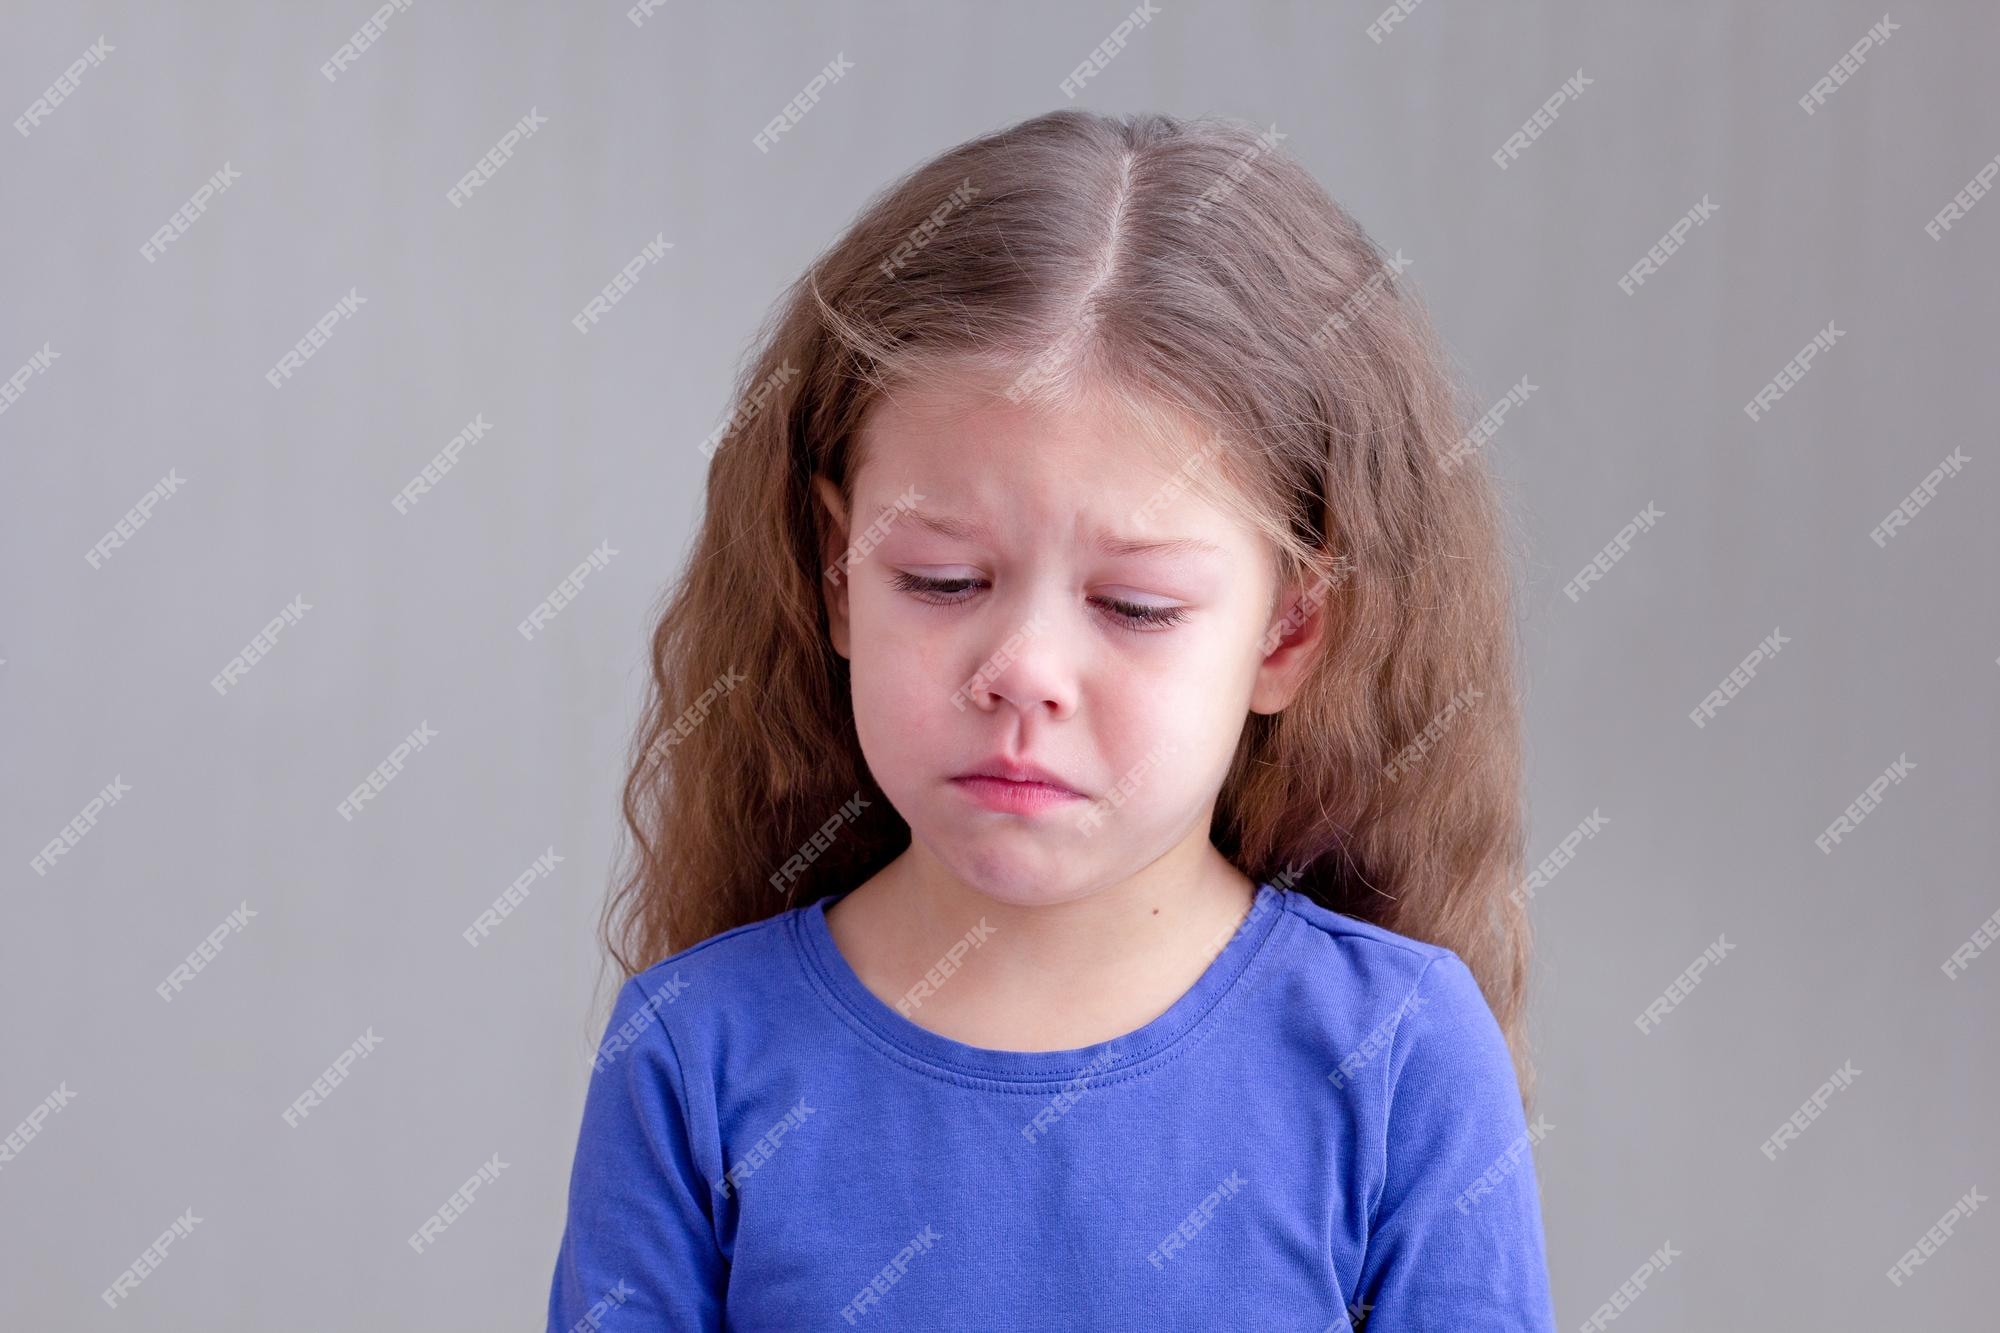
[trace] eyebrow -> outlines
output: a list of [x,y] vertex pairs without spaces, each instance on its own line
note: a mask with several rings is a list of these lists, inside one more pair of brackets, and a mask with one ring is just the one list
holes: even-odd
[[[1094,544],[1099,551],[1114,556],[1161,554],[1174,555],[1221,554],[1221,548],[1207,541],[1191,538],[1172,538],[1148,540],[1122,537],[1100,530],[1094,534]],[[942,515],[933,515],[905,506],[902,520],[948,538],[965,541],[979,541],[989,536],[988,529],[983,525]],[[884,509],[876,515],[874,522],[893,521],[894,509]]]

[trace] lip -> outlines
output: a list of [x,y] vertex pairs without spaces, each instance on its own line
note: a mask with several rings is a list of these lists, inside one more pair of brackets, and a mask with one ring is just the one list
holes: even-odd
[[951,779],[952,784],[972,799],[990,809],[1011,813],[1035,813],[1055,806],[1085,799],[1082,795],[1064,787],[1037,781],[1018,782],[981,775],[965,775]]
[[1082,795],[1059,775],[1032,763],[1011,761],[1001,757],[995,757],[957,775],[954,780],[977,778],[1000,780],[1017,784],[1034,784],[1046,786],[1075,795]]
[[980,803],[992,809],[1023,813],[1036,811],[1060,804],[1088,799],[1057,776],[1038,766],[998,759],[951,778],[952,784]]

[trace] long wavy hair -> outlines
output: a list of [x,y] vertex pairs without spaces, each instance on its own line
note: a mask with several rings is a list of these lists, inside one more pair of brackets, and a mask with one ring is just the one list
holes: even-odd
[[709,455],[704,514],[684,572],[664,593],[651,643],[651,681],[622,799],[629,842],[602,920],[603,942],[626,976],[719,933],[856,886],[908,847],[910,830],[870,777],[857,740],[846,661],[831,648],[823,593],[829,540],[811,478],[826,475],[852,502],[858,427],[871,402],[906,385],[1005,383],[1013,400],[1061,406],[1107,387],[1138,414],[1200,423],[1216,450],[1206,476],[1272,539],[1281,578],[1307,591],[1327,620],[1318,657],[1289,707],[1249,717],[1214,809],[1213,845],[1253,881],[1277,880],[1332,909],[1456,951],[1475,975],[1508,1041],[1526,1105],[1534,1082],[1523,1025],[1530,937],[1522,884],[1524,825],[1512,573],[1517,547],[1471,426],[1475,413],[1402,270],[1268,133],[1235,120],[1060,110],[955,146],[884,189],[776,302],[741,373],[732,410],[702,448]]

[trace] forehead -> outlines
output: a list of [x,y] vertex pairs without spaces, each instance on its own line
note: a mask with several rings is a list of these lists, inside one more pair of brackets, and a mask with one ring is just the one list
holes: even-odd
[[1002,395],[926,387],[876,399],[862,421],[854,509],[861,524],[895,507],[900,527],[967,539],[1004,534],[1006,528],[1072,528],[1080,538],[1113,551],[1165,541],[1187,552],[1246,545],[1252,538],[1218,493],[1222,443],[1184,417],[1168,412],[1137,414],[1115,399],[1097,394],[1067,409],[1042,410],[1010,402]]

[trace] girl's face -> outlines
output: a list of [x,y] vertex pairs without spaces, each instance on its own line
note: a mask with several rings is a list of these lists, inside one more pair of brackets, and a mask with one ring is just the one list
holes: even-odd
[[[834,528],[827,561],[840,572],[824,581],[834,648],[849,661],[858,738],[871,774],[927,852],[971,888],[1020,906],[1071,900],[1130,878],[1174,850],[1206,849],[1213,806],[1249,711],[1275,712],[1292,698],[1319,630],[1319,617],[1300,614],[1295,594],[1278,598],[1269,541],[1187,487],[1220,460],[1213,452],[1182,466],[1162,462],[1109,407],[1055,416],[935,391],[877,400],[861,425],[863,454],[851,516],[826,478],[815,481]],[[1041,769],[1071,794],[967,779],[1011,764]]]

